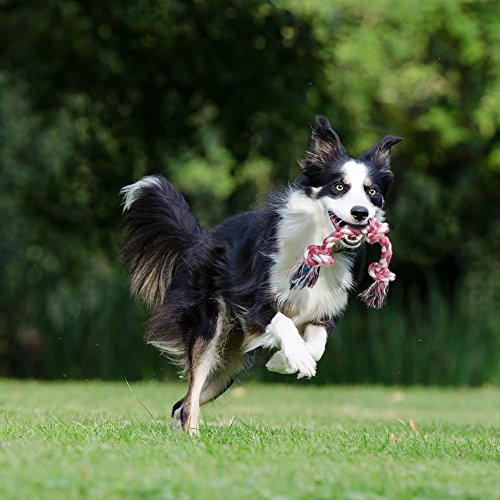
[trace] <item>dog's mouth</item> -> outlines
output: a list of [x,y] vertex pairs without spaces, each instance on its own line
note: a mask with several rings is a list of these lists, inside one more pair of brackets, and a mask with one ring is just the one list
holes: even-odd
[[345,235],[340,238],[340,241],[344,246],[353,248],[360,245],[364,237],[362,230],[368,226],[368,224],[362,224],[358,225],[349,223],[345,221],[329,210],[328,214],[332,223],[335,228],[342,228],[347,227],[352,230],[352,233]]

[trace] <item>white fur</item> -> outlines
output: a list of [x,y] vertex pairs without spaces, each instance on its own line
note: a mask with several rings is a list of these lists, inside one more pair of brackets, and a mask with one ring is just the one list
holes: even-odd
[[184,345],[181,338],[174,338],[168,341],[148,341],[147,343],[158,349],[169,361],[176,365],[180,367],[184,367],[185,362],[184,357],[186,353]]
[[245,354],[249,352],[258,348],[273,349],[277,347],[277,342],[274,330],[269,327],[269,324],[263,334],[256,334],[251,336],[247,334],[247,336],[241,348],[241,352]]
[[295,372],[293,370],[288,363],[284,353],[281,349],[280,351],[275,352],[268,361],[265,366],[269,371],[282,374],[291,374]]
[[277,298],[280,308],[287,311],[297,326],[321,320],[325,317],[337,316],[346,308],[348,296],[346,291],[353,286],[351,268],[353,263],[349,254],[345,253],[335,254],[335,264],[328,267],[324,265],[321,269],[318,281],[314,287],[300,290],[289,290],[288,272],[301,258],[306,247],[313,244],[321,244],[324,238],[333,231],[333,227],[327,214],[320,200],[311,198],[301,192],[292,192],[287,202],[281,210],[281,220],[278,225],[278,252],[272,256],[274,263],[271,269],[270,278],[272,289]]
[[333,212],[339,217],[345,221],[352,224],[360,224],[351,214],[351,209],[355,206],[362,206],[368,208],[368,219],[376,216],[379,209],[370,200],[366,192],[365,182],[367,178],[367,168],[363,163],[355,160],[349,160],[341,167],[345,178],[346,178],[350,187],[346,194],[337,198],[325,196],[320,199],[325,209]]
[[176,433],[182,432],[182,428],[181,415],[182,408],[177,408],[173,414],[172,418],[171,427],[173,432]]
[[[326,329],[319,325],[311,325],[306,326],[303,338],[307,348],[312,357],[317,363],[324,353],[326,345],[327,337]],[[266,365],[266,368],[271,371],[286,374],[294,373],[293,369],[289,364],[284,352],[282,350],[275,352]],[[299,374],[298,378],[302,378],[304,375]]]
[[267,327],[263,335],[258,336],[254,338],[244,347],[244,351],[247,352],[258,347],[273,348],[280,348],[281,358],[273,363],[274,355],[266,365],[269,370],[281,373],[298,373],[298,378],[307,377],[313,377],[316,372],[316,363],[308,350],[293,321],[282,313],[278,312],[273,318]]
[[133,184],[125,186],[121,189],[120,194],[124,197],[123,204],[123,210],[124,212],[130,209],[135,200],[139,197],[142,189],[153,186],[161,187],[161,182],[157,177],[153,176],[146,176],[141,179]]
[[310,353],[315,361],[319,361],[323,355],[326,347],[327,338],[327,334],[326,330],[323,326],[310,324],[306,326],[303,337],[307,347]]

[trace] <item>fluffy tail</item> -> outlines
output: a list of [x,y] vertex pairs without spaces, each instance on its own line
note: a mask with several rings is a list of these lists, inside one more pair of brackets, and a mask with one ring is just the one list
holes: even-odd
[[127,229],[127,236],[121,252],[129,266],[131,281],[131,290],[134,295],[143,301],[152,309],[163,302],[168,292],[177,260],[204,232],[184,199],[165,178],[158,176],[147,176],[121,190],[124,200],[124,223]]

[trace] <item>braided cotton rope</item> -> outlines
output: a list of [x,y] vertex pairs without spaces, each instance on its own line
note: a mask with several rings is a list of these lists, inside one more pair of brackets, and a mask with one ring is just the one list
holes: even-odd
[[347,226],[341,227],[335,223],[335,230],[323,240],[322,245],[310,245],[304,250],[303,260],[294,266],[289,272],[290,289],[302,289],[306,287],[313,288],[319,277],[320,266],[330,266],[334,264],[334,258],[332,254],[332,249],[343,236],[351,235],[358,236],[363,234],[369,244],[380,243],[382,254],[380,260],[369,265],[368,273],[374,280],[373,284],[359,296],[369,307],[380,308],[384,305],[387,296],[389,283],[395,279],[395,274],[390,271],[388,267],[392,257],[392,244],[386,235],[389,231],[389,224],[381,223],[372,218],[366,227],[358,230]]

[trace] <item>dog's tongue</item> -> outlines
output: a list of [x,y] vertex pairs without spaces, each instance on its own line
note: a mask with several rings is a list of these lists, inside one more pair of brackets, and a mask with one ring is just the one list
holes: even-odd
[[361,239],[361,233],[357,234],[349,234],[342,237],[342,241],[344,241],[348,243],[354,244],[358,243]]

